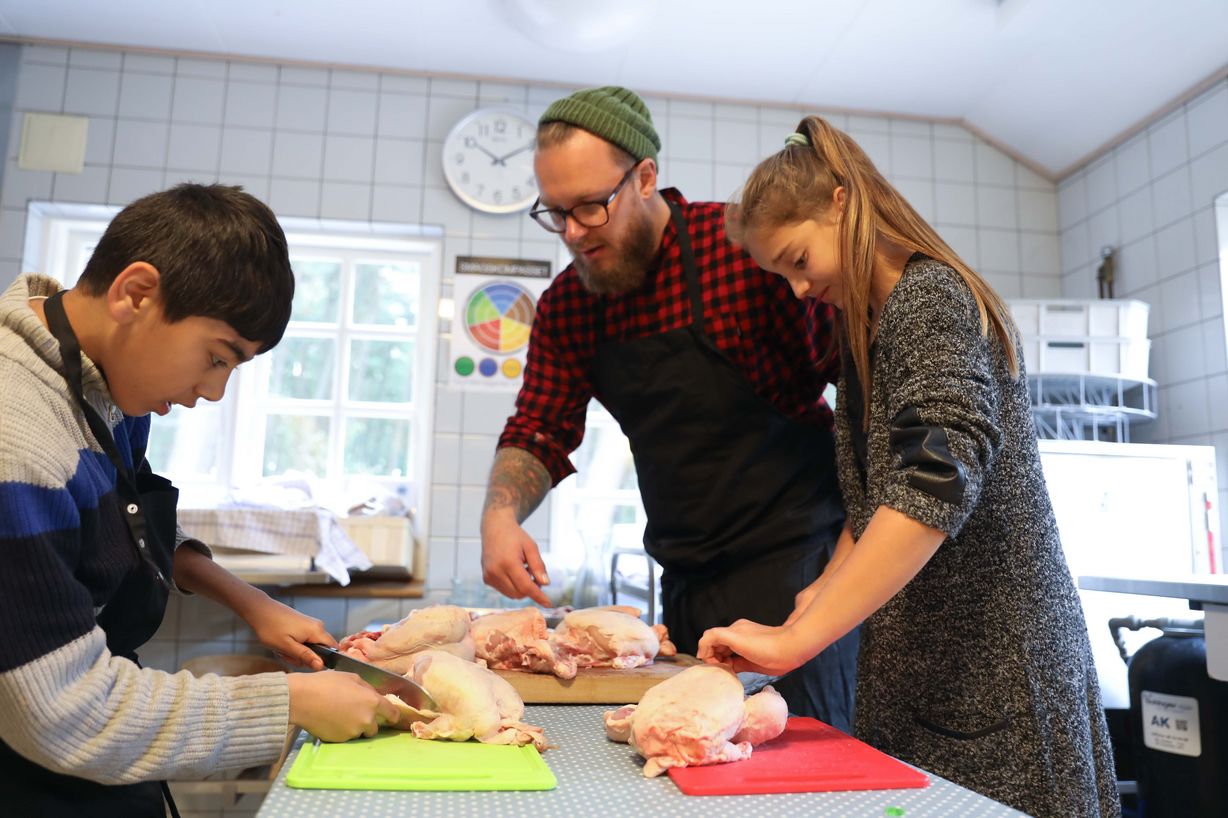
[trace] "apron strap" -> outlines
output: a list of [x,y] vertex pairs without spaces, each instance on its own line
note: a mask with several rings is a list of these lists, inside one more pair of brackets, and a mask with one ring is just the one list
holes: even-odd
[[[698,280],[698,274],[687,224],[680,207],[676,203],[666,200],[677,234],[680,253],[680,260],[683,270],[691,305],[692,325],[697,333],[702,337],[706,337],[704,326],[704,312],[701,292]],[[606,300],[603,296],[599,301],[595,323],[596,343],[601,344],[605,339],[605,316]]]
[[116,488],[122,499],[121,510],[139,558],[151,567],[162,582],[166,582],[161,570],[154,561],[147,546],[147,525],[140,494],[133,474],[124,463],[119,453],[110,427],[83,395],[81,352],[78,340],[67,317],[62,301],[65,290],[60,290],[45,301],[45,311],[49,330],[59,343],[65,380],[92,433],[107,455],[117,472]]
[[65,291],[61,290],[46,299],[44,307],[49,329],[59,343],[65,379],[74,398],[84,415],[91,431],[116,469],[125,499],[135,500],[138,496],[132,475],[120,456],[110,428],[90,403],[84,400],[81,355],[79,342],[67,318],[62,302]]
[[706,337],[704,326],[704,311],[701,290],[699,286],[698,274],[687,224],[679,206],[675,203],[667,200],[672,220],[675,225],[680,252],[680,259],[686,279],[692,314],[692,326],[701,337]]

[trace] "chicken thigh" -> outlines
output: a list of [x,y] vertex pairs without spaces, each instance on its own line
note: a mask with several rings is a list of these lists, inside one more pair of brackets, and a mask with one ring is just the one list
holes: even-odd
[[472,662],[475,656],[474,642],[469,630],[471,618],[464,608],[448,605],[437,605],[411,611],[404,619],[378,632],[362,632],[342,639],[338,649],[350,656],[403,675],[412,667],[417,653],[428,648],[435,648],[449,652]]
[[424,688],[438,705],[438,711],[418,710],[407,705],[394,695],[387,696],[402,712],[401,720],[394,726],[411,730],[417,738],[463,741],[473,738],[483,743],[523,745],[531,743],[541,752],[547,747],[542,729],[523,723],[524,703],[512,686],[487,668],[444,651],[432,649],[415,654],[412,670],[405,675]]
[[721,666],[696,665],[647,690],[638,704],[607,712],[604,717],[607,734],[614,741],[625,741],[647,760],[643,770],[645,777],[657,776],[671,767],[708,765],[750,758],[753,746],[775,738],[784,731],[788,710],[782,697],[770,686],[747,700],[737,676]]
[[563,679],[571,679],[576,675],[576,660],[550,642],[545,619],[539,608],[526,608],[488,614],[473,620],[469,628],[475,644],[476,656],[492,668],[522,670],[551,674]]
[[567,614],[555,630],[551,640],[559,650],[574,658],[578,667],[610,667],[625,669],[650,664],[657,655],[668,656],[677,654],[676,648],[669,639],[664,625],[649,626],[637,617],[609,608],[579,609]]

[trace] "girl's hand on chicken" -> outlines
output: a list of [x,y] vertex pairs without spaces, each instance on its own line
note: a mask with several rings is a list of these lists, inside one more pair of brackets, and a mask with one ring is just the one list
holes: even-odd
[[776,676],[784,675],[800,666],[808,657],[802,656],[794,628],[788,625],[776,627],[767,626],[742,619],[727,627],[712,628],[705,632],[699,643],[698,658],[710,664],[722,664],[737,672],[753,672]]

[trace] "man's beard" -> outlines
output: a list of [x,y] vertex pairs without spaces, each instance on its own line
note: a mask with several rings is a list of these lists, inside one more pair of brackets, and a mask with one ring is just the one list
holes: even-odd
[[625,239],[620,245],[608,244],[604,255],[610,256],[608,264],[599,269],[590,266],[581,254],[573,252],[574,265],[583,286],[594,294],[602,296],[615,296],[627,293],[642,285],[657,254],[660,238],[654,229],[651,219],[645,215],[644,219],[632,224]]

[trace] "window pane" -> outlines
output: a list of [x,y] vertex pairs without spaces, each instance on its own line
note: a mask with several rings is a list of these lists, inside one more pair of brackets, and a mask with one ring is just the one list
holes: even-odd
[[417,323],[419,279],[419,266],[417,262],[401,263],[360,263],[355,266],[355,286],[353,304],[353,323],[358,324],[390,325],[413,328]]
[[177,480],[213,479],[217,476],[218,460],[218,441],[228,439],[228,432],[224,427],[224,415],[221,404],[200,402],[194,409],[175,406],[168,416],[153,417],[146,457],[154,471]]
[[266,425],[263,472],[265,476],[282,474],[291,469],[311,473],[321,477],[327,475],[327,458],[330,418],[319,416],[269,415]]
[[293,300],[291,320],[337,323],[339,315],[340,291],[342,278],[340,261],[292,259],[291,263],[295,278],[295,292]]
[[272,396],[305,399],[328,399],[332,397],[332,388],[336,342],[332,339],[297,337],[287,336],[272,352],[269,392]]
[[635,467],[628,440],[616,426],[590,425],[581,444],[573,454],[572,459],[577,469],[577,488],[581,490],[638,490]]
[[349,400],[388,402],[410,402],[413,394],[413,368],[415,344],[411,341],[354,340],[351,344],[350,368],[348,394]]
[[410,422],[406,420],[370,418],[352,418],[346,421],[345,473],[387,476],[405,476],[408,472],[410,433]]

